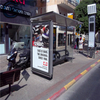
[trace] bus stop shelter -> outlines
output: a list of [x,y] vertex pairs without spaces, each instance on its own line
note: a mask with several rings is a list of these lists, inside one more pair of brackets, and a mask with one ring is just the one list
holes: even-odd
[[[53,75],[53,65],[55,62],[59,62],[61,60],[66,60],[69,55],[72,55],[71,57],[73,57],[73,47],[68,51],[67,46],[67,35],[68,27],[73,26],[73,27],[78,26],[76,25],[81,24],[83,23],[74,19],[67,18],[66,16],[56,13],[52,11],[47,13],[35,16],[31,18],[30,17],[31,25],[30,29],[31,35],[31,40],[30,44],[31,54],[31,64],[32,72],[43,76],[48,78],[52,79]],[[72,51],[72,52],[68,52],[70,51]],[[73,29],[74,32],[74,27]],[[74,41],[73,42],[74,44]]]

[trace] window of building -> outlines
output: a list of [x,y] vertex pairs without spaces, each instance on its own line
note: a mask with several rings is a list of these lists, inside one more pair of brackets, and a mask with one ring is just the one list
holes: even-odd
[[0,43],[4,43],[5,39],[4,26],[3,24],[0,24]]
[[[5,35],[4,28],[4,24],[2,23],[0,23],[0,54],[4,54],[5,52]],[[1,48],[2,48],[2,49],[1,50]]]
[[10,45],[11,46],[13,42],[23,42],[24,44],[24,48],[28,48],[29,47],[30,35],[30,26],[26,25],[15,25],[9,24],[11,25],[11,29],[10,27],[8,31],[9,35],[9,39]]

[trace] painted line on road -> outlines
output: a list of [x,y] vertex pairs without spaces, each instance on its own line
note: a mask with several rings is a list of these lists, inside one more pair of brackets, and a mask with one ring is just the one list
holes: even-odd
[[88,72],[95,66],[100,62],[100,58],[98,61],[93,64],[92,65],[82,72],[71,81],[58,91],[52,95],[52,96],[47,99],[48,100],[55,100],[57,98],[63,93],[67,90],[69,89],[67,88],[69,88],[77,81]]
[[97,64],[93,64],[89,67],[93,67],[92,68]]
[[96,61],[99,62],[100,62],[100,60]]
[[79,75],[74,78],[76,81],[80,79],[82,76],[80,73]]
[[85,70],[89,71],[93,68],[89,67]]
[[79,74],[83,75],[82,76],[86,74],[86,73],[89,71],[85,70]]
[[59,91],[55,93],[49,98],[46,100],[54,100],[58,97],[63,93],[66,91],[64,87],[63,88],[59,90]]
[[76,82],[76,80],[74,79],[71,81],[66,85],[64,87],[66,90]]

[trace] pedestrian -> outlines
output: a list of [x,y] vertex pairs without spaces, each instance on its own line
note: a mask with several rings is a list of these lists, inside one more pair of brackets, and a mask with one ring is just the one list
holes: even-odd
[[83,50],[83,42],[82,37],[80,37],[79,44],[79,49],[82,50]]
[[77,37],[76,39],[77,49],[79,49],[79,38]]

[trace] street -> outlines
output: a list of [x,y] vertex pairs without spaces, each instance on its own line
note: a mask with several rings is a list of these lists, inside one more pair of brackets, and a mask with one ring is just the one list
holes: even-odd
[[55,100],[100,100],[100,64],[98,65],[85,75],[79,80],[71,87],[59,97]]
[[[8,85],[0,88],[1,89],[0,94],[2,93],[2,95],[0,95],[0,100],[33,100],[46,100],[52,96],[55,92],[59,90],[68,83],[80,73],[96,62],[98,61],[98,64],[96,65],[100,65],[100,53],[98,52],[95,59],[89,58],[88,58],[80,53],[74,51],[74,55],[73,56],[74,58],[72,62],[66,62],[62,64],[60,64],[54,67],[54,71],[53,73],[54,75],[52,80],[48,80],[43,77],[41,77],[32,73],[30,67],[25,70],[27,71],[22,70],[20,74],[20,79],[19,81],[14,83],[11,88],[12,92],[10,96],[7,92],[9,88]],[[72,87],[69,88],[70,91],[68,92],[67,90],[65,93],[67,92],[67,94],[65,94],[65,98],[70,97],[71,97],[72,93],[74,94],[74,91],[75,91],[77,96],[78,96],[77,88],[80,87],[83,85],[83,81],[81,81],[78,85],[78,87],[77,86],[73,86],[75,85],[74,83]],[[0,70],[1,72],[6,71],[7,65],[6,55],[4,56],[0,56]],[[90,73],[96,69],[98,69],[97,70],[96,74],[91,74],[93,75],[97,75],[97,73],[98,73],[100,77],[100,74],[97,72],[100,72],[100,68],[95,66],[95,67],[90,70],[87,74],[84,75],[87,77],[88,77],[88,73]],[[80,99],[75,99],[73,100],[87,100],[83,98],[85,96],[83,95],[82,99],[81,99],[78,97]],[[59,97],[58,100],[70,100],[72,99],[63,99]],[[70,89],[73,87],[77,87],[75,90],[71,90]],[[26,80],[25,76],[28,75],[29,75],[28,79]],[[89,94],[87,90],[85,91],[87,91],[85,95],[87,95]],[[27,72],[25,75],[22,73]],[[85,81],[87,79],[82,79],[83,80]],[[89,80],[90,84],[92,82]],[[64,94],[61,95],[61,96],[62,97]],[[81,79],[77,82],[76,83],[80,81]],[[91,84],[92,86],[93,89],[93,85]],[[97,100],[99,99],[94,99]],[[83,77],[80,78],[83,78],[84,76]],[[45,86],[44,84],[45,82]],[[75,96],[74,98],[76,98]],[[51,98],[50,100],[52,100]],[[100,92],[99,93],[100,95]]]

